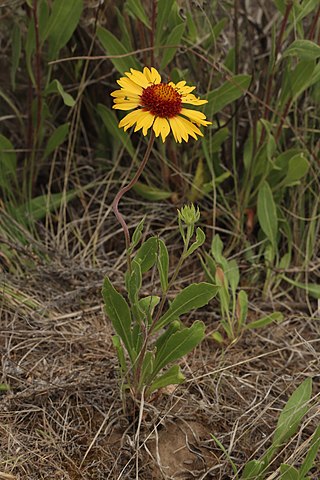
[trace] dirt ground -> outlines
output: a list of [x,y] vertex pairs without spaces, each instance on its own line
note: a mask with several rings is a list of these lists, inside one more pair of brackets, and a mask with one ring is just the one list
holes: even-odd
[[[298,466],[307,453],[311,436],[319,420],[319,315],[310,316],[306,305],[295,303],[289,299],[285,304],[271,305],[283,311],[285,319],[282,324],[257,331],[246,332],[236,344],[221,349],[209,336],[218,324],[217,302],[195,315],[207,324],[208,338],[181,364],[187,379],[185,384],[160,392],[149,403],[143,402],[134,409],[128,401],[126,414],[119,391],[116,357],[111,343],[112,327],[103,312],[100,290],[104,271],[90,269],[72,270],[39,266],[26,282],[17,286],[16,295],[5,293],[1,308],[1,324],[2,382],[10,387],[0,392],[0,479],[36,480],[41,479],[75,480],[86,479],[236,479],[230,461],[239,469],[250,459],[259,458],[270,444],[279,414],[293,390],[307,377],[313,377],[313,399],[299,432],[278,454],[272,466],[272,472],[283,461]],[[258,315],[266,306],[251,305],[251,314]],[[316,480],[320,478],[320,466],[312,469],[310,478]]]

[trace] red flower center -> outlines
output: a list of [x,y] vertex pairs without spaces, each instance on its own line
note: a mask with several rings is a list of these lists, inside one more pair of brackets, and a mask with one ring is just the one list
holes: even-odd
[[171,86],[167,84],[161,83],[160,84],[152,85],[143,90],[141,97],[141,105],[143,109],[148,111],[152,114],[159,117],[164,118],[172,118],[178,115],[182,108],[182,102],[181,100],[182,96]]

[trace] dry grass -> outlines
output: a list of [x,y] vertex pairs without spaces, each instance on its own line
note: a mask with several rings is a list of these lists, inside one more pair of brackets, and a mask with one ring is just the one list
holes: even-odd
[[[306,309],[281,305],[286,318],[283,324],[258,332],[248,332],[234,345],[222,350],[208,338],[185,362],[184,370],[188,380],[184,385],[162,392],[149,403],[141,403],[139,411],[123,413],[117,374],[117,363],[111,340],[112,328],[103,313],[100,291],[103,275],[106,271],[121,284],[120,270],[123,264],[112,248],[118,236],[113,232],[108,253],[96,268],[72,259],[56,260],[28,272],[28,282],[6,277],[2,287],[8,293],[3,298],[1,317],[2,382],[9,385],[10,389],[1,393],[0,478],[7,479],[152,479],[170,478],[235,479],[229,460],[210,435],[219,439],[238,468],[252,458],[258,458],[270,443],[279,413],[295,387],[308,376],[316,378],[319,367],[319,319],[306,314]],[[275,466],[285,460],[297,466],[308,450],[308,440],[319,420],[319,412],[315,406],[320,387],[315,380],[311,408],[298,433],[275,460]],[[213,304],[210,309],[199,313],[211,332],[217,325],[218,317],[217,305]],[[320,475],[320,470],[314,469],[311,479],[317,480]],[[10,294],[15,282],[15,295]],[[131,208],[129,202],[123,208]]]

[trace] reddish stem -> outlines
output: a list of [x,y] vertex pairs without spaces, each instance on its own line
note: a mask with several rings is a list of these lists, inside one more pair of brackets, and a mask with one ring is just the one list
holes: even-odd
[[135,175],[129,183],[129,184],[122,188],[117,194],[113,202],[112,207],[116,217],[121,225],[123,229],[125,237],[126,244],[126,248],[128,251],[130,244],[130,236],[128,227],[122,215],[118,209],[118,205],[123,195],[131,189],[135,184],[138,180],[141,174],[145,167],[150,155],[152,148],[154,142],[155,136],[154,132],[152,131],[146,151],[143,159]]

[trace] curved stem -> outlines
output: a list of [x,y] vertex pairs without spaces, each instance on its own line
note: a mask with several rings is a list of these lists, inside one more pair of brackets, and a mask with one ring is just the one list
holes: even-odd
[[126,244],[126,248],[128,251],[130,244],[130,236],[128,227],[122,215],[118,209],[118,205],[123,195],[133,187],[136,183],[145,167],[150,155],[152,147],[154,142],[155,136],[154,132],[152,131],[146,151],[143,159],[136,173],[130,182],[118,192],[113,202],[112,207],[116,217],[121,225],[123,229],[125,237]]

